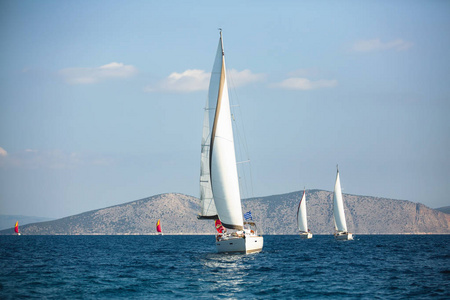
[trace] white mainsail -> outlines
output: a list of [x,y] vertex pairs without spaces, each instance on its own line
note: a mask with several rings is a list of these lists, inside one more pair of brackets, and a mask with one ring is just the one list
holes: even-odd
[[305,190],[299,204],[297,214],[297,225],[300,232],[308,232],[307,220],[306,205],[306,201]]
[[341,232],[347,232],[347,227],[345,217],[344,209],[343,200],[340,181],[339,174],[339,170],[337,170],[336,182],[335,184],[333,202],[333,211],[334,215],[335,227],[336,231]]
[[201,146],[201,156],[200,179],[200,190],[201,210],[199,218],[202,219],[217,219],[217,213],[214,201],[213,196],[210,178],[209,165],[210,142],[209,107],[208,100],[207,100],[205,108],[203,128]]
[[209,167],[210,178],[215,204],[219,218],[223,225],[227,228],[243,230],[243,220],[236,162],[231,118],[227,84],[225,62],[222,39],[221,33],[211,76],[208,96],[210,113],[209,120],[213,121],[210,125],[211,139],[210,137]]

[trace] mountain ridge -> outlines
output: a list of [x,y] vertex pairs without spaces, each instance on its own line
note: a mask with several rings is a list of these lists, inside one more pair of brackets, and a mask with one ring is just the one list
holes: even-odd
[[450,206],[446,206],[442,207],[436,208],[434,209],[442,212],[443,212],[447,214],[450,214]]
[[55,220],[55,218],[41,217],[35,216],[13,215],[0,215],[0,230],[6,229],[11,227],[11,226],[15,224],[16,221],[19,221],[19,226],[22,226],[28,224],[40,222],[47,221]]
[[[21,233],[25,235],[113,235],[156,234],[156,220],[161,219],[162,230],[166,234],[215,234],[213,220],[197,220],[197,216],[200,209],[200,202],[198,198],[180,193],[165,193],[74,215],[55,220],[24,225],[20,227]],[[430,208],[422,204],[404,200],[397,200],[379,197],[344,194],[344,204],[349,231],[358,234],[450,234],[450,215]],[[243,212],[251,210],[254,220],[257,224],[261,234],[297,234],[296,215],[298,203],[304,191],[295,191],[283,194],[251,198],[242,200]],[[332,192],[316,189],[306,190],[306,196],[309,227],[314,234],[332,234],[334,230],[332,215]],[[12,228],[0,231],[0,235],[13,234]]]

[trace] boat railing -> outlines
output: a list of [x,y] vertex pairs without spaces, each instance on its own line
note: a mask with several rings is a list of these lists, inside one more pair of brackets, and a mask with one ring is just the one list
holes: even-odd
[[257,235],[257,227],[255,223],[253,222],[245,221],[244,224],[244,229],[247,229],[252,235],[254,235],[252,234]]

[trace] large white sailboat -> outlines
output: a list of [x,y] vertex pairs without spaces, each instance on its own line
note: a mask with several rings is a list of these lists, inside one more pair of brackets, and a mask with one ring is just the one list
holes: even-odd
[[304,239],[308,239],[312,238],[312,234],[308,228],[307,222],[306,201],[306,192],[304,189],[303,195],[299,203],[297,213],[297,226],[300,233],[299,233],[301,238]]
[[216,246],[218,252],[231,252],[248,253],[261,251],[263,246],[263,237],[257,234],[255,222],[244,222],[242,211],[235,152],[226,74],[225,60],[223,46],[222,32],[220,30],[220,37],[216,55],[211,75],[208,97],[205,113],[202,142],[202,153],[200,182],[201,188],[201,213],[199,218],[218,218],[223,226],[229,230],[221,230],[216,236]]
[[339,169],[337,167],[337,173],[334,191],[333,202],[333,213],[334,217],[335,231],[334,235],[337,240],[353,240],[352,233],[348,232],[347,227],[344,210],[343,198],[341,188],[339,173]]

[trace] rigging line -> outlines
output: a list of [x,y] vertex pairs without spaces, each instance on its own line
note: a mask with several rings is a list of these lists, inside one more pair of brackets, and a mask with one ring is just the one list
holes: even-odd
[[[231,72],[227,72],[228,75],[227,78],[230,83],[229,88],[231,99],[234,103],[229,107],[232,111],[232,118],[237,140],[242,147],[237,147],[237,151],[240,158],[247,158],[249,162],[248,173],[244,167],[239,168],[239,170],[244,180],[240,180],[240,184],[243,189],[247,192],[249,198],[254,196],[253,183],[253,179],[251,167],[250,162],[248,145],[245,132],[245,128],[242,119],[240,122],[236,122],[236,119],[233,117],[237,114],[242,117],[242,113],[239,102],[239,97],[238,97],[235,89],[236,85],[233,80],[233,77],[229,75]],[[236,106],[239,109],[235,109]]]
[[[243,173],[246,179],[245,181],[246,187],[248,194],[249,192],[248,197],[253,197],[254,195],[253,186],[252,169],[250,163],[250,158],[248,146],[244,128],[243,121],[241,125],[241,130],[238,131],[240,142],[243,147],[244,147],[241,152],[244,152],[241,154],[243,158],[247,158],[248,163],[249,163],[248,167],[244,168],[245,167],[241,167]],[[240,110],[239,108],[239,113],[242,114]]]
[[[247,174],[247,169],[243,167],[239,167],[240,179],[240,184],[242,191],[245,195],[250,196],[251,194],[251,183],[252,185],[251,179]],[[238,154],[240,159],[242,159],[248,157],[248,151],[244,151],[247,149],[243,148],[242,148],[245,144],[244,145],[244,140],[245,140],[242,136],[241,131],[242,131],[240,127],[238,125],[240,124],[234,119],[234,124],[235,124],[237,140],[238,140],[240,147],[238,147]]]

